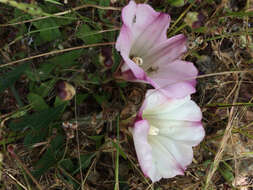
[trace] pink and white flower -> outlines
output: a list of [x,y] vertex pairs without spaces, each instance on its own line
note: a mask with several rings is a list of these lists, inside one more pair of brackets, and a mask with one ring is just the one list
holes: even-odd
[[201,123],[202,114],[200,109],[195,102],[190,99],[190,95],[180,99],[171,99],[164,95],[161,91],[155,90],[148,90],[145,100],[139,112],[133,128],[129,128],[132,134],[137,155],[140,166],[145,176],[149,177],[154,183],[162,178],[170,178],[179,175],[183,175],[186,168],[192,161],[193,157],[193,152],[192,147],[198,145],[202,140],[205,134],[204,130]]
[[157,89],[163,89],[166,93],[168,97],[177,98],[184,97],[195,92],[195,86],[196,82],[195,78],[197,75],[197,70],[192,63],[180,60],[181,56],[186,50],[186,38],[182,35],[177,35],[171,38],[167,39],[167,32],[170,22],[170,18],[168,14],[156,12],[153,8],[146,4],[137,4],[133,1],[130,1],[128,5],[123,8],[122,13],[122,18],[123,24],[121,28],[119,36],[116,43],[116,49],[120,52],[124,62],[123,66],[121,68],[122,76],[125,80],[138,82],[142,82],[150,84]]

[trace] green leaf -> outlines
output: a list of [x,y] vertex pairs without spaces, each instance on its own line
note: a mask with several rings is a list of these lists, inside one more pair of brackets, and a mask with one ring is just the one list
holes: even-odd
[[186,3],[185,0],[169,0],[169,3],[173,6],[180,7],[184,5]]
[[48,60],[47,61],[48,64],[53,64],[55,68],[57,65],[57,69],[68,68],[72,66],[73,65],[77,64],[76,58],[77,59],[82,55],[83,51],[84,50],[73,50],[75,51],[68,52],[61,55],[56,56]]
[[104,137],[104,135],[99,135],[95,136],[89,136],[87,137],[95,141],[96,143],[96,150],[98,150],[102,143],[102,141]]
[[59,163],[59,165],[65,169],[65,170],[69,172],[73,172],[75,168],[75,167],[71,159],[63,159],[65,160],[61,160]]
[[[70,14],[66,14],[60,18],[52,18],[56,24],[56,25],[61,26],[71,24],[73,21],[78,19],[77,16],[77,14],[75,13],[68,13]],[[67,38],[69,37],[67,36],[66,36]]]
[[29,14],[34,15],[46,15],[45,11],[44,13],[43,11],[40,7],[35,4],[23,3],[12,0],[7,0],[9,1],[1,1],[1,3],[5,3],[11,6],[21,10]]
[[126,154],[124,152],[117,143],[116,143],[112,141],[112,145],[117,149],[118,149],[121,156],[126,160],[127,158]]
[[89,94],[90,93],[87,93],[83,94],[77,94],[76,97],[76,103],[77,105],[81,104],[84,100],[88,98]]
[[43,63],[45,64],[41,64],[40,67],[35,70],[31,68],[29,68],[26,72],[26,74],[31,81],[38,81],[45,80],[49,78],[50,78],[50,74],[53,70],[55,67],[55,65],[50,63]]
[[62,157],[64,151],[63,147],[64,143],[64,136],[60,135],[57,135],[52,141],[46,152],[43,155],[41,159],[37,162],[36,166],[36,170],[33,171],[33,174],[37,177],[41,176],[44,173],[49,169],[57,164],[58,160]]
[[233,171],[232,170],[231,166],[229,166],[226,162],[222,162],[219,166],[218,170],[227,182],[231,183],[234,179]]
[[79,172],[81,167],[81,169],[85,169],[89,166],[92,159],[96,154],[94,153],[92,154],[80,155],[80,159],[81,165],[79,165],[77,169],[71,174],[74,175],[78,172]]
[[37,29],[41,30],[40,33],[39,38],[36,39],[38,44],[40,44],[51,41],[58,39],[62,36],[61,35],[59,28],[56,24],[52,18],[48,18],[46,19],[40,20],[32,23]]
[[28,147],[33,145],[37,143],[45,141],[46,138],[48,134],[48,128],[43,128],[43,129],[39,131],[35,130],[30,130],[26,135],[24,139],[24,146]]
[[[100,20],[104,21],[103,22],[111,24],[112,23],[104,18],[106,18],[105,15],[107,12],[105,10],[99,9],[98,11]],[[100,6],[106,6],[104,7],[109,6],[110,6],[110,0],[100,0],[99,3]]]
[[2,76],[1,75],[0,82],[0,92],[2,92],[9,87],[15,83],[23,73],[27,70],[29,65],[27,64],[24,64],[20,65],[13,70],[9,72],[8,72]]
[[[33,89],[36,94],[40,94],[43,98],[44,97],[48,96],[49,92],[54,88],[56,81],[56,79],[52,79],[52,80],[45,82],[41,83],[41,84],[38,88],[36,85]],[[32,92],[32,89],[31,90]]]
[[25,116],[20,119],[13,121],[10,123],[10,127],[11,129],[16,131],[21,130],[28,127],[33,129],[36,130],[40,130],[44,127],[48,127],[48,126],[50,123],[58,118],[65,108],[65,105],[61,105],[55,108],[50,108],[33,114]]
[[101,107],[102,105],[107,104],[108,100],[107,102],[108,98],[106,95],[103,95],[93,94],[93,96],[99,105],[100,103]]
[[93,30],[86,24],[82,24],[84,25],[81,25],[76,34],[76,36],[82,40],[87,44],[92,44],[97,43],[102,41],[102,34],[98,33],[98,31],[94,30]]
[[76,61],[82,54],[84,50],[76,50],[59,55],[58,55],[49,59],[44,63],[40,65],[40,67],[35,70],[29,69],[26,72],[27,76],[33,81],[38,81],[45,80],[53,76],[55,76],[56,71],[62,71],[62,69],[69,68],[78,63],[78,61]]
[[49,108],[47,104],[46,104],[44,100],[41,96],[34,93],[29,93],[28,96],[28,100],[30,104],[32,104],[33,109],[37,111],[41,111],[42,110],[47,109]]

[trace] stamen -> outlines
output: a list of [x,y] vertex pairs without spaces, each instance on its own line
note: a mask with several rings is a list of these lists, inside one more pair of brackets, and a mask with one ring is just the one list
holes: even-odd
[[151,74],[156,73],[157,73],[157,72],[159,69],[159,67],[155,66],[150,66],[152,67],[148,68],[146,72],[150,74],[153,73]]
[[159,128],[153,127],[155,126],[150,125],[149,134],[150,135],[154,135],[154,136],[159,134]]
[[139,66],[141,66],[143,63],[143,59],[139,57],[134,57],[133,56],[132,61]]

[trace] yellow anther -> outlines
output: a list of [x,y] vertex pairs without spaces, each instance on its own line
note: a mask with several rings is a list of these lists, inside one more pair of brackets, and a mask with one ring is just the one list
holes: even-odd
[[159,129],[151,125],[150,124],[149,135],[154,135],[154,136],[159,134]]
[[143,63],[143,59],[139,57],[134,57],[133,56],[132,61],[139,66],[141,66]]

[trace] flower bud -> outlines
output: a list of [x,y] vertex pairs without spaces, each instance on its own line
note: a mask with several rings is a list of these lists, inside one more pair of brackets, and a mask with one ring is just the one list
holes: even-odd
[[189,12],[184,20],[188,26],[189,25],[191,28],[195,29],[200,27],[203,26],[204,22],[204,15],[200,13],[196,12]]
[[100,63],[107,67],[111,67],[112,66],[114,62],[112,56],[112,51],[111,47],[102,47],[100,56],[99,57]]
[[15,157],[15,155],[16,155],[14,151],[15,147],[11,144],[10,143],[7,147],[7,151],[9,152],[11,156]]
[[67,101],[72,99],[75,96],[76,92],[74,87],[70,84],[64,81],[59,81],[58,83],[57,81],[56,87],[57,93],[60,99],[64,100],[62,101]]

